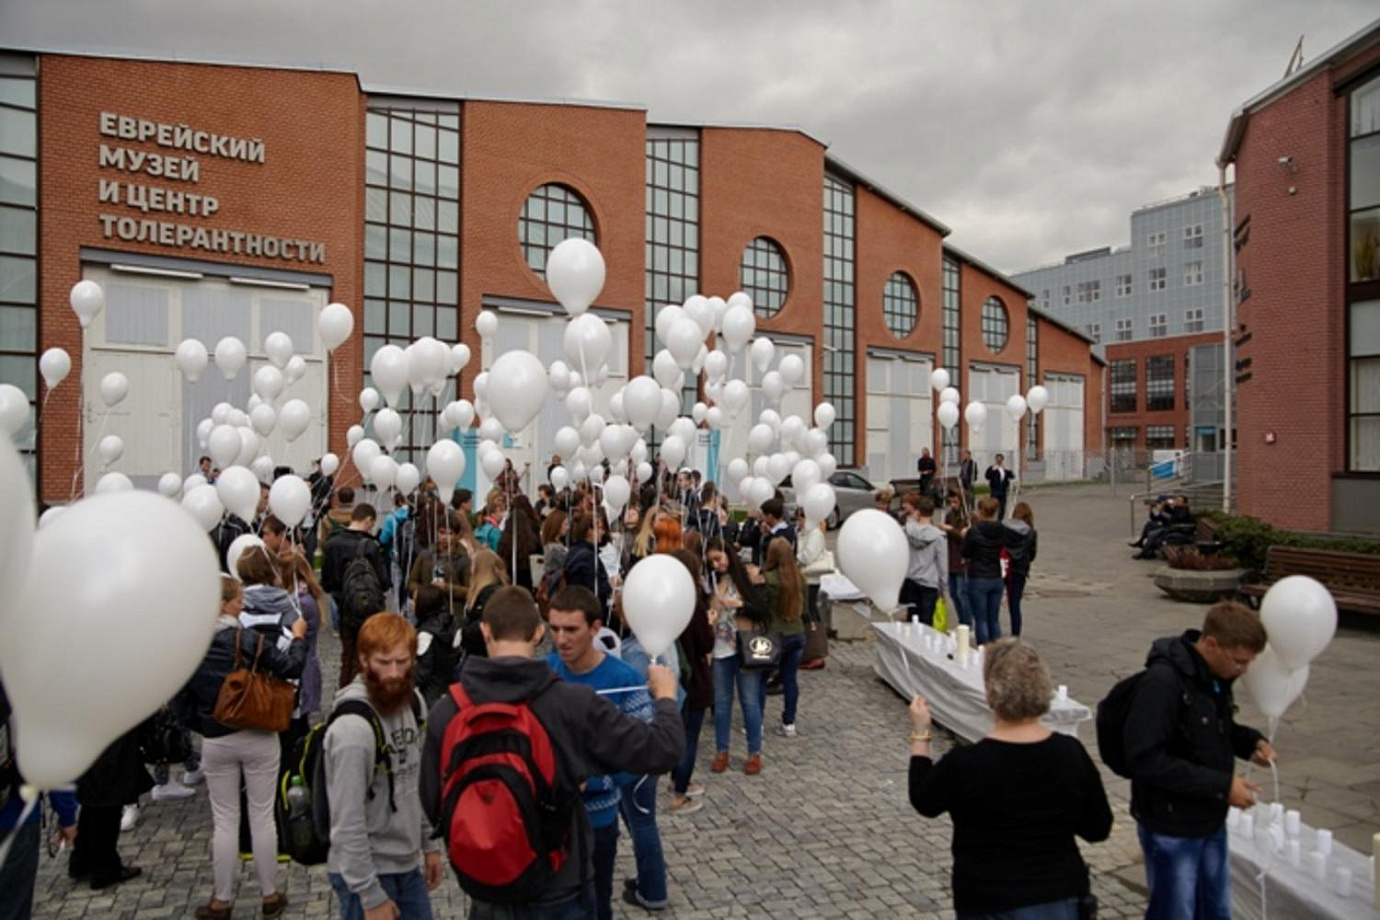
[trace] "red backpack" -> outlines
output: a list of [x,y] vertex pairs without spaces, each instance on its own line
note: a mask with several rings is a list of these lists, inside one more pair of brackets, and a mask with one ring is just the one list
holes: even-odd
[[532,711],[529,702],[474,704],[459,682],[449,689],[458,711],[445,730],[441,752],[442,824],[450,861],[462,889],[473,898],[497,904],[522,904],[537,898],[571,856],[571,834],[579,792],[563,775],[548,733]]

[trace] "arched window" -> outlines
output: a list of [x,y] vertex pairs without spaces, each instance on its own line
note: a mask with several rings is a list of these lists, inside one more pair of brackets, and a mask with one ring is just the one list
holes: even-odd
[[543,277],[547,258],[551,250],[565,239],[578,237],[597,244],[593,221],[589,208],[577,192],[562,184],[546,184],[535,189],[524,203],[518,226],[519,239],[526,262],[537,275]]
[[1009,316],[1006,308],[999,298],[992,296],[987,299],[982,308],[981,321],[981,328],[984,342],[989,351],[995,354],[1001,352],[1007,344],[1009,333]]
[[778,243],[767,237],[757,237],[745,249],[741,260],[740,280],[741,290],[752,298],[755,313],[762,318],[770,318],[779,313],[789,293],[790,282],[789,273],[784,254]]
[[883,291],[883,312],[888,329],[898,338],[904,339],[913,332],[918,320],[919,310],[918,294],[914,283],[909,276],[902,272],[895,272],[889,278]]

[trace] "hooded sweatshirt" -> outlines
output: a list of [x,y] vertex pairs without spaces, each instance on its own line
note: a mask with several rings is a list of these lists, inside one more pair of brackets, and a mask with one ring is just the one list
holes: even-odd
[[1037,549],[1037,532],[1024,521],[1017,519],[1012,519],[1003,525],[1020,538],[1008,547],[1012,571],[1021,575],[1028,575],[1031,564],[1036,559]]
[[[341,875],[352,892],[359,896],[365,909],[374,909],[389,899],[379,880],[380,875],[406,873],[418,868],[421,853],[439,850],[439,841],[431,840],[431,825],[420,806],[419,787],[423,734],[409,705],[402,705],[396,712],[380,715],[392,762],[394,808],[390,803],[388,775],[375,767],[376,742],[373,728],[365,718],[344,715],[327,729],[323,749],[331,822],[328,872]],[[370,701],[362,674],[336,693],[335,704],[350,700]]]
[[922,524],[910,518],[906,523],[904,529],[910,548],[910,552],[907,579],[923,586],[938,589],[942,595],[947,592],[948,564],[948,546],[946,534],[938,527],[931,523]]

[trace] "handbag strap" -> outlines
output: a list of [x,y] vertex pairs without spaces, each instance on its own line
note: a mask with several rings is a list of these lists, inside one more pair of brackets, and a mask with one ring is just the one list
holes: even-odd
[[242,626],[237,625],[236,630],[234,646],[233,670],[240,670],[241,658]]
[[259,672],[259,663],[263,649],[264,637],[261,632],[258,637],[255,656],[250,669],[255,672]]

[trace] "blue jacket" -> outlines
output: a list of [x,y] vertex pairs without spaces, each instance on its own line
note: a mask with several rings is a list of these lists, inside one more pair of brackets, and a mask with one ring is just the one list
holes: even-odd
[[[45,792],[57,814],[60,827],[70,827],[75,825],[77,820],[77,800],[74,792],[69,790]],[[7,831],[15,827],[24,808],[25,804],[16,790],[0,812],[0,831]],[[25,826],[37,823],[40,819],[41,807],[36,806],[24,822]]]

